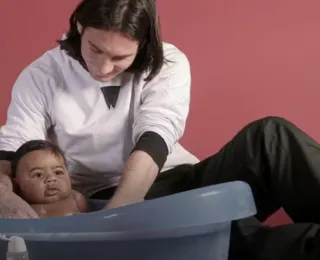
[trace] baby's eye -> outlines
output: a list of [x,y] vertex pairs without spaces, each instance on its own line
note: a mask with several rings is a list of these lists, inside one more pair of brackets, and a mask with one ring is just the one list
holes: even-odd
[[42,178],[43,176],[43,174],[41,173],[36,173],[32,176],[35,178]]
[[56,175],[63,175],[65,173],[62,171],[56,171]]

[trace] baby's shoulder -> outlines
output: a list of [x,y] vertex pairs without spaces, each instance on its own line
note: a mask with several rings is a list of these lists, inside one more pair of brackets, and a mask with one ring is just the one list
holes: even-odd
[[72,191],[74,192],[72,192],[74,200],[78,209],[80,213],[83,213],[88,212],[88,202],[84,195],[81,193],[75,190]]

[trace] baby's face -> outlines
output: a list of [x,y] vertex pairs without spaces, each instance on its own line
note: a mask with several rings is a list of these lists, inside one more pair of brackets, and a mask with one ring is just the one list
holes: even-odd
[[66,198],[71,194],[72,190],[70,177],[62,157],[54,154],[50,151],[42,150],[32,151],[21,158],[18,165],[16,175],[16,181],[20,190],[22,198],[31,204],[47,204],[56,202]]

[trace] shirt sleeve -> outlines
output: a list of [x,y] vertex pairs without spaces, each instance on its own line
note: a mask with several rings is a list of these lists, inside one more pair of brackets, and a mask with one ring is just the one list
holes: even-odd
[[138,150],[143,151],[150,155],[150,156],[157,165],[160,170],[163,166],[166,160],[168,153],[168,149],[166,144],[163,138],[158,134],[150,131],[151,132],[145,132],[140,138],[134,148],[132,152],[136,151]]
[[[145,140],[143,145],[140,144],[144,138],[146,133],[154,132],[161,137],[166,145],[166,152],[164,162],[167,155],[171,153],[173,147],[183,135],[189,110],[190,102],[191,76],[189,61],[185,55],[177,49],[172,49],[166,56],[166,61],[159,74],[153,79],[145,84],[141,96],[141,104],[138,110],[133,127],[133,140],[137,147],[148,147]],[[154,139],[153,143],[160,143]],[[162,147],[160,145],[158,149]]]
[[0,128],[0,151],[15,151],[24,143],[30,140],[39,139],[45,139],[46,137],[47,130],[50,124],[48,115],[47,114],[47,103],[41,88],[43,86],[45,78],[41,78],[42,74],[39,70],[35,69],[26,68],[18,77],[12,89],[11,100],[7,113],[7,119],[5,125]]

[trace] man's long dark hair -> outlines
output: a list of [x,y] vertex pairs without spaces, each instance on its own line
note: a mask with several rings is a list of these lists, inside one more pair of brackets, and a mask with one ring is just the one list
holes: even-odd
[[164,58],[160,26],[158,16],[157,8],[154,0],[82,0],[72,14],[69,21],[70,27],[65,39],[59,40],[60,47],[68,53],[72,57],[80,62],[84,66],[86,66],[81,54],[81,36],[78,31],[77,22],[84,28],[91,27],[97,29],[114,31],[124,33],[127,37],[139,41],[139,49],[136,57],[133,63],[127,70],[137,74],[141,74],[146,71],[149,73],[145,80],[149,81],[158,74],[164,62]]

